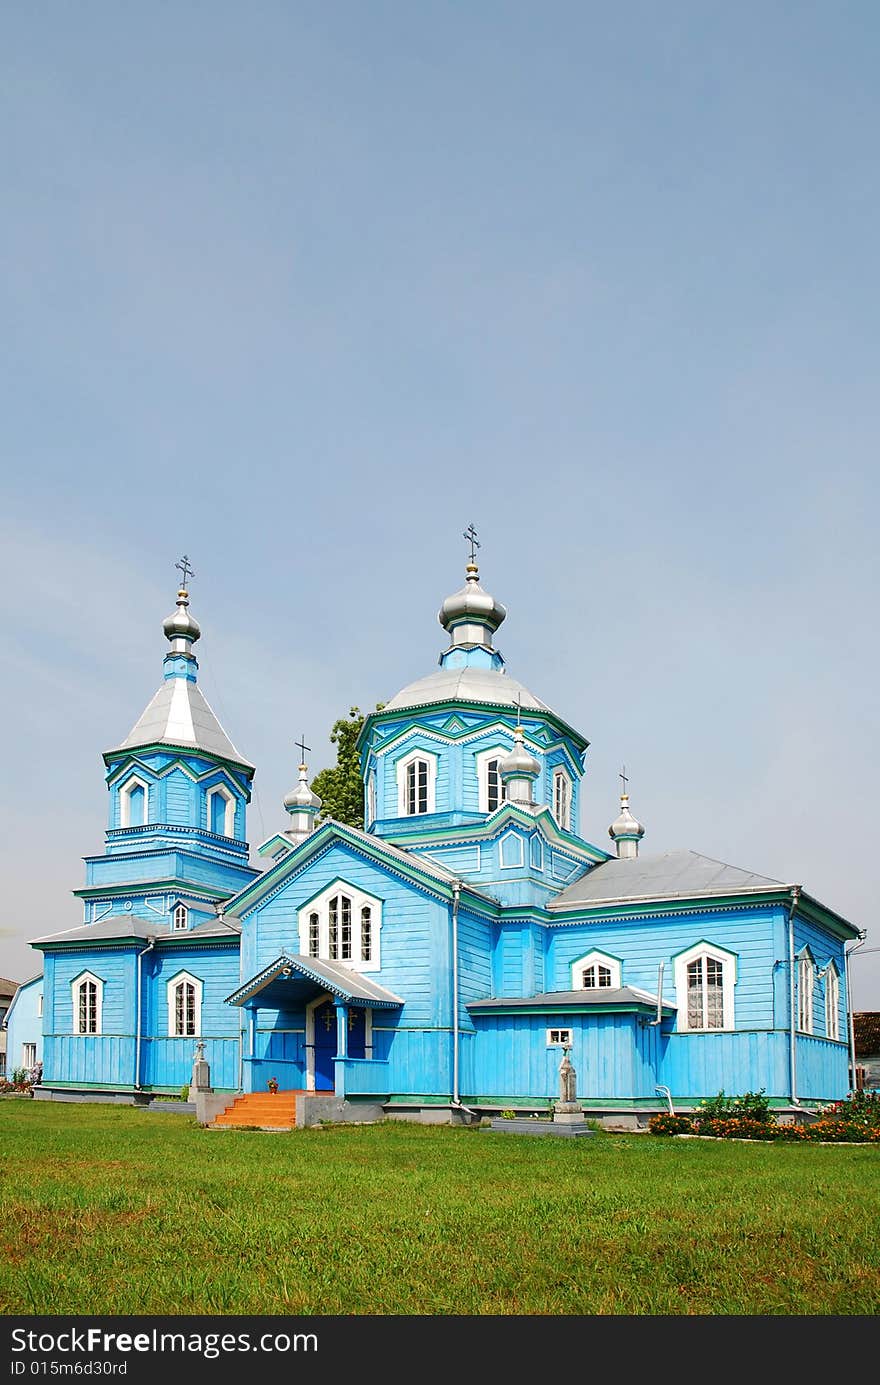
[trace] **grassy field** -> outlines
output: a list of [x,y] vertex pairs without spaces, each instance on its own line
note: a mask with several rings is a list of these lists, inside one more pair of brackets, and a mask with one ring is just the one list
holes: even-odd
[[374,1126],[329,1127],[284,1134],[202,1131],[191,1117],[102,1105],[61,1105],[10,1098],[0,1101],[0,1199],[4,1244],[0,1265],[0,1311],[7,1314],[533,1314],[726,1314],[753,1315],[877,1314],[880,1303],[880,1149],[862,1146],[816,1147],[668,1139],[603,1132],[585,1140],[561,1140],[392,1122]]

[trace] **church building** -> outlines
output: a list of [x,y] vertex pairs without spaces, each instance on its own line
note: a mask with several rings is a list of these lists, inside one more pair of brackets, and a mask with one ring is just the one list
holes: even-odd
[[214,1093],[300,1092],[333,1094],[344,1118],[374,1113],[453,1121],[510,1108],[541,1112],[557,1097],[560,1061],[568,1050],[586,1114],[639,1127],[658,1109],[685,1109],[718,1093],[764,1092],[780,1110],[840,1099],[849,1089],[847,947],[861,932],[801,887],[725,864],[685,848],[654,855],[642,851],[643,829],[623,792],[607,850],[582,838],[577,827],[588,740],[508,672],[495,640],[507,611],[480,583],[473,543],[464,583],[439,609],[444,644],[437,669],[403,688],[365,719],[359,740],[364,800],[364,829],[323,817],[304,762],[273,834],[250,859],[245,819],[255,770],[229,738],[199,688],[195,646],[201,634],[184,584],[163,630],[168,643],[161,686],[126,738],[104,753],[109,818],[103,850],[86,858],[82,926],[33,940],[44,958],[42,1098],[146,1100],[189,1083],[196,1044],[202,1042]]

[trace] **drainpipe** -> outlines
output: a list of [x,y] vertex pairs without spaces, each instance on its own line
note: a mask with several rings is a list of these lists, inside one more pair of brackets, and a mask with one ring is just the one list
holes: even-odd
[[662,1020],[662,996],[663,978],[665,963],[661,960],[658,966],[657,993],[657,1006],[655,1019],[649,1022],[649,1026],[657,1026],[661,1024]]
[[454,880],[452,887],[453,892],[452,915],[452,949],[453,1007],[453,1083],[452,1104],[457,1107],[461,1107],[459,1087],[459,982],[458,959],[458,919],[461,885],[460,880]]
[[791,889],[791,904],[788,917],[789,1002],[790,1006],[790,1100],[792,1105],[799,1107],[800,1103],[796,1089],[796,1042],[795,975],[794,926],[793,921],[801,891],[801,885],[793,885]]
[[154,948],[155,939],[151,938],[146,946],[137,956],[136,1038],[135,1057],[135,1074],[134,1089],[137,1091],[141,1090],[140,1075],[141,1061],[142,995],[142,957]]
[[848,959],[851,954],[863,945],[867,937],[867,930],[861,930],[859,941],[848,949],[844,948],[844,980],[846,996],[846,1008],[848,1036],[850,1059],[850,1074],[851,1078],[850,1091],[854,1091],[856,1087],[856,1073],[853,1008],[850,985]]

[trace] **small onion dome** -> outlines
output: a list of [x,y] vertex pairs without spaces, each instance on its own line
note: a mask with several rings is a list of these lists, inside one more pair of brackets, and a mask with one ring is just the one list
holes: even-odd
[[299,768],[299,781],[296,787],[287,794],[283,801],[283,806],[289,813],[302,812],[316,812],[322,807],[322,799],[312,791],[307,781],[307,767],[304,763]]
[[465,585],[445,600],[438,614],[438,619],[445,630],[463,622],[485,626],[491,631],[496,631],[507,616],[506,608],[479,585],[477,564],[470,562],[466,568],[467,576]]
[[623,840],[631,840],[638,841],[644,836],[645,828],[631,813],[629,807],[629,798],[628,794],[621,794],[621,814],[609,828],[609,835],[614,841]]
[[514,734],[514,744],[510,752],[500,760],[497,768],[503,782],[515,777],[536,778],[542,770],[539,761],[525,748],[522,727],[516,726]]
[[201,631],[197,621],[188,612],[189,601],[188,592],[185,588],[180,588],[177,595],[177,610],[167,617],[163,623],[163,630],[167,639],[185,638],[194,643],[200,638]]

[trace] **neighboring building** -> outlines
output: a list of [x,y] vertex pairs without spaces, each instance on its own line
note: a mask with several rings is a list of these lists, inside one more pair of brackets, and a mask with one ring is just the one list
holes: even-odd
[[163,628],[169,643],[162,685],[128,736],[104,755],[110,814],[103,852],[86,858],[82,926],[35,940],[45,959],[44,1084],[46,1094],[177,1091],[190,1078],[195,1040],[203,1038],[215,1090],[264,1090],[271,1076],[285,1089],[323,1090],[409,1116],[451,1119],[461,1107],[546,1106],[557,1095],[559,1059],[569,1047],[584,1102],[594,1113],[644,1122],[666,1089],[684,1106],[715,1094],[764,1090],[779,1105],[837,1099],[848,1091],[846,947],[860,931],[800,886],[735,868],[687,849],[640,855],[643,832],[625,793],[610,832],[614,855],[578,835],[587,739],[507,672],[493,639],[507,612],[480,584],[472,554],[464,586],[445,601],[438,617],[447,637],[438,670],[408,685],[366,718],[360,738],[366,831],[323,820],[304,765],[284,804],[289,824],[258,847],[263,869],[250,865],[244,823],[255,768],[236,749],[200,692],[193,648],[200,635],[184,588]]
[[17,987],[4,1020],[9,1072],[23,1068],[29,1073],[43,1058],[43,978],[41,973],[23,982]]
[[0,1077],[5,1076],[7,1069],[7,1037],[4,1022],[12,1000],[17,988],[17,983],[5,978],[0,978]]
[[852,1017],[853,1025],[853,1039],[856,1070],[854,1086],[872,1090],[880,1089],[880,1012],[855,1012]]

